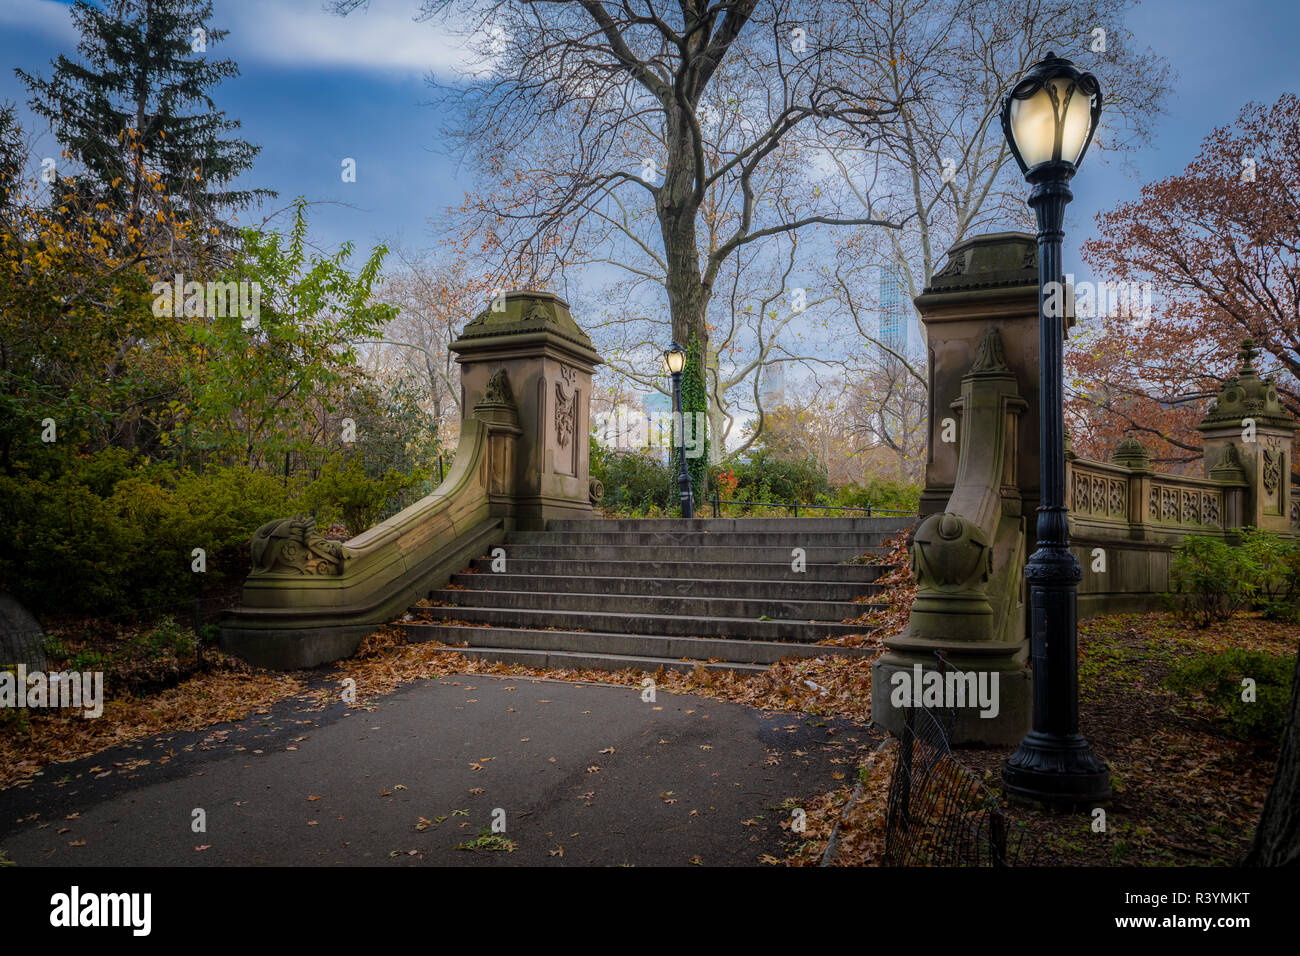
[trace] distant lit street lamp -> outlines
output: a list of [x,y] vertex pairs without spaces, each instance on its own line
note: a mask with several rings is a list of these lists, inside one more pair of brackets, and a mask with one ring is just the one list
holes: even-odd
[[1103,801],[1110,796],[1109,773],[1078,729],[1077,590],[1083,571],[1068,547],[1068,515],[1065,499],[1063,369],[1064,309],[1046,307],[1050,289],[1056,302],[1063,301],[1062,241],[1065,206],[1073,197],[1069,185],[1096,131],[1102,99],[1096,78],[1049,52],[1046,58],[1029,69],[1004,100],[1000,121],[1012,152],[1032,189],[1027,203],[1037,216],[1040,314],[1040,503],[1037,520],[1037,549],[1028,561],[1025,573],[1031,592],[1031,641],[1033,684],[1033,727],[1003,767],[1004,790],[1012,796],[1072,807]]
[[679,474],[678,478],[681,506],[682,518],[693,518],[693,495],[690,475],[686,464],[685,443],[685,416],[681,400],[681,378],[686,360],[686,352],[674,341],[664,353],[665,366],[672,376],[673,388],[673,407],[680,437],[679,442]]

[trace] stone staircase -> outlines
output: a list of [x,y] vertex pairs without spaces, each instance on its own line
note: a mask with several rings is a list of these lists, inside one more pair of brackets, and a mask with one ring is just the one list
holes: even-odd
[[[657,670],[661,667],[689,670],[701,663],[710,668],[758,672],[785,656],[865,655],[868,650],[816,644],[829,637],[870,632],[864,625],[841,623],[869,610],[858,599],[880,593],[876,580],[889,566],[851,562],[865,555],[885,555],[884,541],[910,525],[914,518],[608,519],[552,521],[545,531],[515,532],[505,541],[505,570],[494,571],[491,555],[473,560],[471,569],[453,576],[449,587],[427,595],[433,606],[415,605],[402,620],[409,642],[435,641],[470,657],[541,667]],[[805,549],[806,571],[792,569],[794,548]]]

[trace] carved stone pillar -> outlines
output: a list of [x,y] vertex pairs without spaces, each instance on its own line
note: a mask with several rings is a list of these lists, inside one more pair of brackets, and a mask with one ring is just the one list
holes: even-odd
[[518,407],[521,430],[513,462],[513,495],[494,500],[494,513],[513,515],[516,528],[541,529],[550,518],[582,518],[590,515],[593,491],[589,470],[589,404],[592,374],[601,361],[588,338],[572,319],[566,302],[553,293],[523,291],[507,293],[501,310],[489,307],[467,324],[458,340],[451,345],[461,366],[463,409],[471,408],[487,390],[492,376],[502,375]]
[[1280,404],[1275,383],[1271,377],[1261,379],[1253,366],[1253,359],[1259,354],[1251,339],[1246,339],[1238,356],[1242,363],[1238,375],[1225,382],[1203,421],[1197,426],[1204,440],[1204,465],[1206,476],[1238,485],[1243,477],[1246,485],[1241,498],[1238,526],[1249,526],[1284,534],[1292,533],[1290,513],[1293,438],[1300,426]]
[[946,420],[957,417],[949,411],[962,392],[962,378],[969,371],[989,325],[1000,329],[1005,361],[1015,375],[1027,407],[1017,420],[1017,432],[1009,442],[1023,512],[1032,515],[1038,501],[1038,286],[1036,237],[1026,233],[1006,232],[973,237],[956,244],[948,252],[948,259],[916,301],[927,342],[929,371],[929,450],[921,509],[923,515],[944,510],[956,479],[959,447]]

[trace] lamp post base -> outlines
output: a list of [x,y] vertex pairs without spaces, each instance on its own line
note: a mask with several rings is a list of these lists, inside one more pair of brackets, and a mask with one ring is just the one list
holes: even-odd
[[1109,769],[1094,755],[1088,742],[1081,734],[1063,736],[1031,731],[1021,742],[1018,749],[1004,764],[1002,775],[1004,793],[1012,799],[1071,809],[1103,803],[1111,798]]

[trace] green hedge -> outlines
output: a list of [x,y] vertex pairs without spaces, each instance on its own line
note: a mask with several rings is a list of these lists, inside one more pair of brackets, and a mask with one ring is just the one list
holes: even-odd
[[[248,572],[251,533],[270,519],[316,512],[320,528],[341,519],[354,534],[362,530],[396,493],[424,479],[423,473],[366,478],[358,457],[329,463],[315,482],[278,477],[237,465],[213,467],[196,474],[167,463],[133,463],[125,452],[114,449],[49,465],[38,475],[0,476],[0,586],[37,613],[116,614],[178,603],[238,584]],[[200,575],[192,570],[194,548],[205,550],[206,571]]]
[[[777,504],[826,505],[864,509],[869,504],[875,509],[913,513],[918,510],[921,487],[885,479],[872,479],[865,483],[833,488],[824,469],[814,460],[786,460],[759,451],[746,459],[709,466],[708,488],[717,490],[723,500],[772,502]],[[601,445],[593,436],[590,441],[591,474],[604,485],[605,495],[600,507],[606,514],[636,516],[675,514],[679,504],[676,472],[645,450],[616,452]],[[786,513],[779,509],[741,507],[728,507],[727,513]],[[710,499],[696,500],[696,515],[711,515]],[[838,512],[813,510],[807,514],[833,515]],[[727,491],[734,479],[735,492]]]
[[641,515],[666,511],[677,503],[676,497],[670,494],[670,487],[675,493],[676,485],[672,483],[670,469],[658,460],[644,451],[618,452],[605,448],[592,438],[591,443],[590,474],[603,484],[606,493],[600,505],[606,513],[617,514]]

